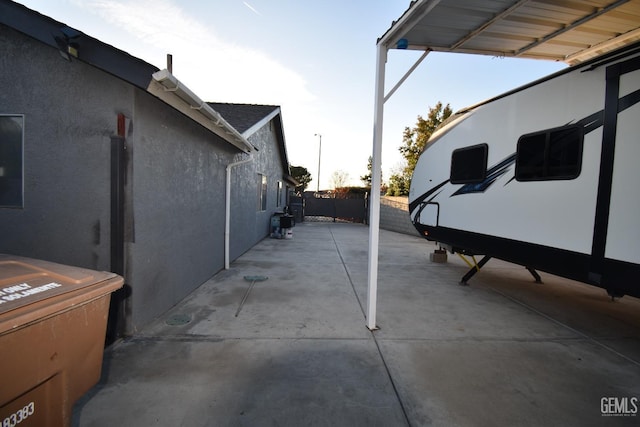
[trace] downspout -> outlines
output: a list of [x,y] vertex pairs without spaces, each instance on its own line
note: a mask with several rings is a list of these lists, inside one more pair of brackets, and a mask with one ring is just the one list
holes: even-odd
[[243,160],[228,164],[226,168],[226,180],[225,203],[225,235],[224,233],[225,245],[224,256],[225,270],[229,270],[230,248],[229,250],[230,242],[230,214],[231,192],[231,169],[239,165],[253,161],[253,157],[250,156],[249,158]]

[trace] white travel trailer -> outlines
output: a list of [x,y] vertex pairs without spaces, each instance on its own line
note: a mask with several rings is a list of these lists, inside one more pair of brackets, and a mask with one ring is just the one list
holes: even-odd
[[567,69],[457,113],[432,135],[415,168],[409,196],[411,219],[420,234],[454,252],[485,255],[479,266],[493,257],[525,266],[534,274],[536,269],[604,288],[611,296],[640,295],[640,45],[636,44]]

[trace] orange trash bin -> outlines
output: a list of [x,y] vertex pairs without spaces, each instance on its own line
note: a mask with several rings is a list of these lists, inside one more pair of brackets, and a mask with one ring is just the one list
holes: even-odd
[[51,426],[69,426],[73,404],[100,380],[106,329],[111,293],[123,286],[123,278],[113,273],[101,272],[22,257],[0,254],[0,427]]

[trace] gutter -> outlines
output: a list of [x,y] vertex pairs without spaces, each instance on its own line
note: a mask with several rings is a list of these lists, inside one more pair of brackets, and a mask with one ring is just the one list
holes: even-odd
[[166,68],[152,74],[153,78],[147,89],[148,91],[183,113],[239,149],[246,153],[250,153],[254,148],[243,135],[242,135],[232,126],[215,110],[191,91],[187,86],[182,83]]
[[229,247],[230,241],[230,213],[231,191],[231,168],[253,161],[253,156],[248,158],[243,160],[228,164],[226,168],[226,180],[225,203],[225,223],[224,242],[225,246],[224,251],[224,256],[225,270],[229,270],[230,258],[230,251]]

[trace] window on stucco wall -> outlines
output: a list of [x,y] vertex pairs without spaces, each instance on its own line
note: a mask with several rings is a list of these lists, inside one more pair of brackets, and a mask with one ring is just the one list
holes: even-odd
[[258,211],[266,211],[267,205],[267,179],[266,175],[262,174],[258,174]]
[[277,184],[276,204],[276,207],[281,207],[282,205],[282,193],[283,185],[282,181],[278,181]]
[[24,119],[24,115],[0,115],[0,207],[23,208],[23,141]]

